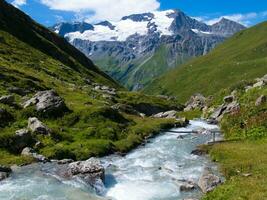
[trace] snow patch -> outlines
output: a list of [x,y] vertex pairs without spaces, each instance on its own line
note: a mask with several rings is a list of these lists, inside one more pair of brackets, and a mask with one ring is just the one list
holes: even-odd
[[192,31],[198,34],[210,34],[208,35],[213,34],[212,32],[200,31],[202,30],[195,29],[191,29]]

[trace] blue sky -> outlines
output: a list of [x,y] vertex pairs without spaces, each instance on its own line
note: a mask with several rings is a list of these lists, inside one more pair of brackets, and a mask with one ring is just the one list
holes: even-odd
[[158,10],[174,9],[174,8],[182,10],[187,14],[207,23],[211,24],[217,21],[223,16],[230,19],[234,20],[249,26],[267,20],[267,0],[223,0],[219,1],[211,0],[7,0],[11,3],[25,12],[37,21],[42,24],[49,26],[62,21],[74,21],[85,20],[92,23],[104,20],[117,21],[123,16],[136,13],[140,13]]

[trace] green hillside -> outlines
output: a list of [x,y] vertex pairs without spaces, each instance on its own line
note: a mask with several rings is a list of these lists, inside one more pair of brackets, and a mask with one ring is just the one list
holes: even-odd
[[[130,106],[142,112],[154,110],[154,112],[158,110],[181,109],[180,105],[175,101],[162,98],[127,92],[108,76],[102,72],[84,55],[62,38],[33,21],[19,10],[8,4],[4,1],[0,1],[0,98],[4,95],[11,95],[15,100],[1,101],[0,106],[0,164],[20,164],[31,162],[31,159],[20,155],[22,148],[26,145],[49,158],[64,159],[62,158],[86,159],[92,156],[99,156],[118,151],[125,152],[140,144],[145,137],[157,133],[161,128],[173,126],[174,120],[156,119],[148,117],[141,117],[136,111],[128,107]],[[38,112],[34,104],[24,109],[23,103],[32,98],[38,91],[45,91],[53,89],[64,101],[67,109],[51,114]],[[31,133],[31,142],[25,144],[19,136],[15,134],[16,131],[28,127],[28,117],[37,117],[50,130],[50,134],[46,135]],[[120,103],[126,109],[113,108]],[[39,145],[35,145],[37,141]]]
[[194,59],[183,66],[170,71],[154,81],[143,90],[147,93],[154,94],[163,94],[174,95],[178,97],[183,101],[186,101],[188,97],[197,92],[207,95],[211,95],[221,89],[226,88],[242,80],[252,79],[264,75],[267,71],[267,21],[246,30],[239,32],[222,44],[215,48],[212,52],[205,56]]

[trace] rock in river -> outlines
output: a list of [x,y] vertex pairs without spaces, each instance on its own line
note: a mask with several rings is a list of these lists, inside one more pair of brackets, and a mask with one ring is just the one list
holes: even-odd
[[9,177],[10,173],[12,172],[11,168],[5,166],[1,166],[0,164],[0,181],[1,181]]

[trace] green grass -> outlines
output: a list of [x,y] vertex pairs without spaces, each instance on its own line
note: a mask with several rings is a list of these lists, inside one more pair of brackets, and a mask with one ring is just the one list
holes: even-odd
[[144,92],[151,94],[159,94],[175,95],[182,101],[186,101],[193,93],[202,93],[205,95],[212,95],[223,88],[227,88],[243,80],[250,80],[254,78],[263,76],[266,72],[267,68],[267,40],[266,36],[267,32],[267,22],[265,22],[236,34],[225,42],[217,47],[207,55],[194,59],[181,67],[174,69],[152,82],[149,86],[145,88]]
[[[93,156],[101,156],[118,151],[126,152],[135,147],[149,134],[154,134],[162,128],[175,124],[172,120],[160,120],[128,115],[112,109],[110,107],[118,102],[132,105],[141,104],[146,104],[167,109],[175,108],[180,109],[181,105],[176,101],[169,100],[137,93],[129,93],[106,75],[95,67],[92,62],[61,38],[33,21],[21,12],[0,0],[0,96],[9,94],[8,87],[18,87],[30,91],[26,97],[15,95],[16,106],[9,106],[0,104],[0,108],[4,108],[11,114],[13,119],[1,124],[0,133],[0,164],[10,165],[15,164],[22,164],[32,162],[27,158],[20,156],[21,149],[15,148],[16,142],[15,131],[27,127],[27,121],[29,117],[37,117],[52,130],[51,136],[33,135],[34,139],[40,141],[42,145],[34,150],[53,159],[70,158],[77,160],[83,160]],[[70,111],[61,116],[46,116],[35,111],[34,107],[23,109],[21,103],[30,98],[38,91],[54,89],[64,100]],[[109,100],[103,97],[103,93],[94,90],[94,86],[86,84],[85,79],[89,79],[93,82],[118,89],[118,95]],[[34,147],[33,143],[28,146]]]
[[[226,115],[221,122],[221,130],[223,131],[226,142],[206,147],[212,159],[218,163],[221,171],[226,178],[226,182],[210,193],[203,198],[205,200],[260,200],[267,199],[267,159],[266,155],[267,151],[267,103],[265,103],[260,106],[255,106],[255,102],[258,97],[262,95],[267,95],[267,87],[253,89],[248,92],[244,92],[240,86],[237,92],[238,101],[240,102],[241,108],[240,112],[232,115]],[[252,174],[248,177],[245,177],[244,174]],[[216,97],[214,102],[216,105],[218,97]],[[217,95],[222,94],[225,92],[222,92]]]

